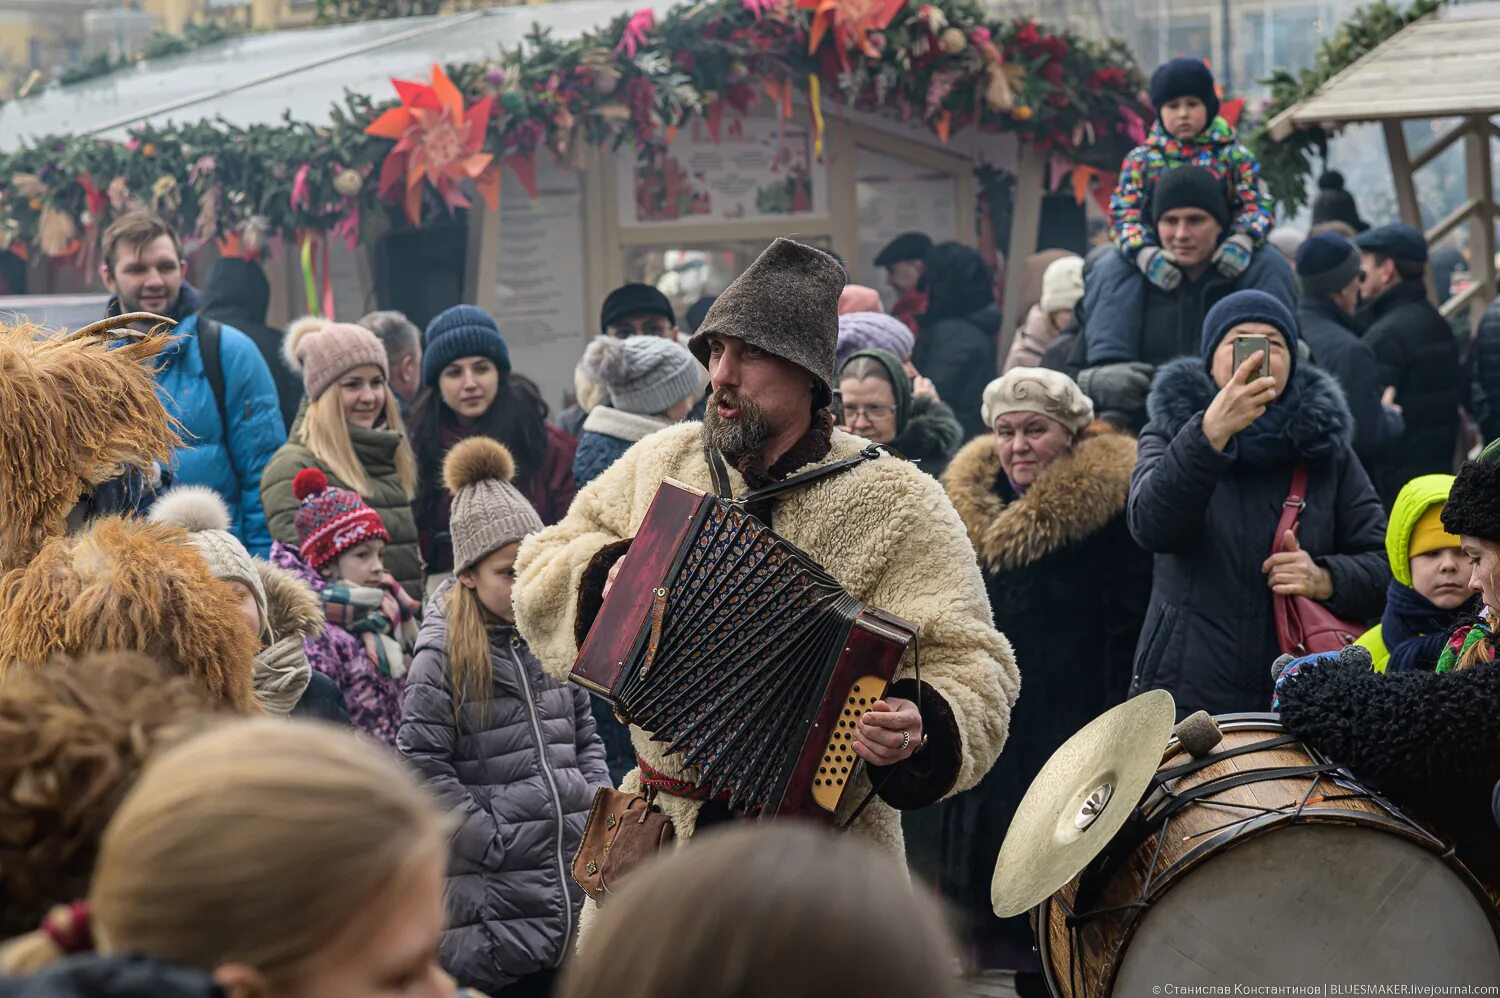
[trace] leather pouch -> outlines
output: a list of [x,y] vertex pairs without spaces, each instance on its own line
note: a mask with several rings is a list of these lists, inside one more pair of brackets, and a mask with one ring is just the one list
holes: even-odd
[[673,823],[648,796],[602,787],[597,790],[572,868],[572,875],[587,896],[600,903],[607,894],[619,889],[621,883],[634,869],[669,845],[676,835]]

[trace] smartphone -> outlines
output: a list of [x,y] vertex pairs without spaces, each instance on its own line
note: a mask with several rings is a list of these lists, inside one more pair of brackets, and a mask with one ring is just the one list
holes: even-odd
[[1242,336],[1235,340],[1233,346],[1233,367],[1237,371],[1248,358],[1259,351],[1262,355],[1258,372],[1251,375],[1247,382],[1271,376],[1269,357],[1269,338],[1264,336]]
[[844,415],[842,395],[840,390],[834,389],[832,393],[832,400],[829,407],[836,426],[842,426],[846,425]]

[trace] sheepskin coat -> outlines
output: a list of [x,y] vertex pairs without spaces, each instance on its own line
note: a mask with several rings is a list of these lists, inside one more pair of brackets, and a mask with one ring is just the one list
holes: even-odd
[[1219,391],[1198,358],[1184,358],[1164,367],[1157,376],[1148,404],[1152,420],[1141,436],[1127,512],[1131,533],[1140,545],[1155,554],[1151,600],[1135,660],[1132,694],[1161,687],[1174,695],[1180,716],[1203,708],[1213,714],[1266,710],[1272,699],[1271,664],[1279,654],[1272,597],[1262,566],[1269,555],[1297,460],[1309,468],[1308,495],[1298,525],[1299,546],[1332,576],[1334,594],[1323,605],[1344,620],[1369,621],[1380,614],[1390,573],[1384,549],[1386,516],[1374,489],[1350,446],[1352,423],[1341,392],[1330,375],[1304,364],[1294,371],[1285,404],[1296,406],[1284,433],[1296,458],[1265,467],[1242,458],[1236,440],[1221,452],[1210,444],[1202,429],[1203,414]]
[[1026,668],[1025,698],[1013,720],[1005,755],[975,789],[932,807],[902,816],[911,865],[960,909],[970,938],[1003,938],[1015,954],[1029,952],[1033,936],[1026,916],[999,921],[991,914],[990,885],[995,849],[1038,770],[1064,741],[1100,714],[1124,699],[1150,586],[1151,557],[1131,539],[1125,521],[1126,498],[1137,449],[1134,438],[1113,432],[1094,432],[1049,466],[1019,496],[1002,470],[992,434],[968,442],[955,457],[942,481],[976,551],[997,626],[1003,629]]
[[[1019,676],[1009,642],[994,626],[979,569],[962,523],[937,482],[906,461],[887,455],[777,499],[772,516],[773,528],[838,579],[853,596],[921,626],[922,707],[929,746],[888,773],[880,794],[855,821],[852,830],[900,858],[904,847],[896,808],[919,808],[977,784],[995,761],[1009,730],[1011,709],[1019,692]],[[646,437],[579,494],[565,520],[524,541],[517,562],[516,614],[519,630],[547,669],[558,678],[566,677],[597,610],[604,576],[631,543],[662,480],[669,477],[708,492],[712,487],[698,423],[683,423]],[[692,780],[696,774],[639,728],[631,727],[632,740],[641,760],[668,776]],[[693,834],[701,803],[664,794],[659,799],[682,841]],[[798,471],[852,457],[868,444],[866,440],[834,430],[827,455]],[[870,786],[862,770],[846,795],[845,819]],[[913,699],[917,688],[908,668],[892,689],[892,695]],[[735,495],[750,491],[738,470],[728,470]],[[640,786],[638,769],[626,775],[623,790]]]

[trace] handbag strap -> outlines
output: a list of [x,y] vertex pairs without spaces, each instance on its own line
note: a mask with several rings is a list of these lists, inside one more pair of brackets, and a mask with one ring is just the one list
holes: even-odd
[[880,444],[870,444],[857,454],[831,464],[814,468],[777,483],[752,491],[737,499],[733,495],[724,458],[716,448],[707,448],[707,456],[715,493],[725,500],[744,505],[767,501],[827,478],[840,474],[866,462],[880,457],[884,450]]
[[1295,530],[1300,514],[1306,507],[1306,500],[1309,477],[1308,469],[1305,463],[1298,462],[1294,469],[1288,495],[1284,501],[1282,513],[1275,532],[1271,551],[1273,555],[1282,551],[1282,540],[1287,530]]

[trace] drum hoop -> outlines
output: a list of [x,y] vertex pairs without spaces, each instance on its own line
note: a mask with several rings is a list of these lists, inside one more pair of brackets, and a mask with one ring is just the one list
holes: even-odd
[[[1205,839],[1147,882],[1141,905],[1126,914],[1101,973],[1102,994],[1111,994],[1125,952],[1145,913],[1177,884],[1211,856],[1287,825],[1318,824],[1361,826],[1394,835],[1425,849],[1459,875],[1488,918],[1496,937],[1500,941],[1500,914],[1473,873],[1457,857],[1451,844],[1436,836],[1343,768],[1315,775],[1307,797],[1325,780],[1354,784],[1360,792],[1386,810],[1386,814],[1311,806],[1301,803],[1279,812],[1258,815],[1235,823]],[[1050,910],[1058,895],[1056,891],[1033,909],[1034,932],[1043,973],[1051,993],[1061,994],[1050,956]],[[1286,732],[1277,714],[1243,713],[1215,717],[1223,731],[1264,730],[1270,732]],[[1163,761],[1181,751],[1180,743],[1174,736],[1164,750]],[[1330,762],[1310,745],[1298,744],[1316,763]],[[1082,925],[1070,927],[1075,951]],[[1163,834],[1170,818],[1145,842]],[[1073,998],[1087,998],[1088,981],[1082,981],[1084,993]]]

